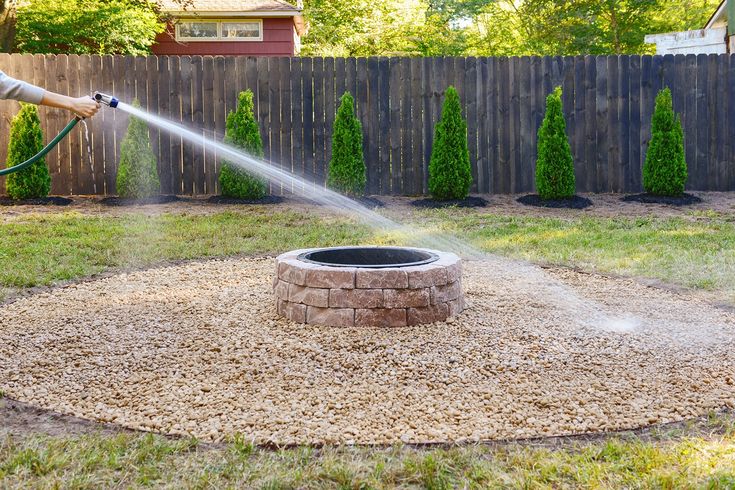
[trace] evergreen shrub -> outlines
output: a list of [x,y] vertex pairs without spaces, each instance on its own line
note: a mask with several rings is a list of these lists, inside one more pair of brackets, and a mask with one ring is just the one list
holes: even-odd
[[[30,104],[21,103],[21,109],[11,122],[7,161],[7,166],[11,167],[22,163],[40,152],[43,147],[43,135],[37,106]],[[29,167],[14,173],[8,174],[6,182],[6,189],[9,196],[13,199],[30,199],[47,197],[51,186],[51,180],[45,159],[40,159]]]
[[[229,113],[226,122],[226,130],[224,142],[228,144],[244,150],[253,157],[260,158],[264,156],[263,145],[258,124],[254,115],[254,109],[253,92],[249,89],[240,93],[238,97],[238,104],[236,110]],[[222,196],[239,199],[256,200],[265,197],[267,193],[267,183],[261,178],[230,162],[223,160],[219,177]]]

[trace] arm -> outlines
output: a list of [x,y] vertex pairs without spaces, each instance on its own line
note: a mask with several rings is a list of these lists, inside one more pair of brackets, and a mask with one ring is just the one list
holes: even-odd
[[8,76],[0,70],[0,99],[12,99],[30,103],[44,105],[56,108],[67,109],[82,117],[89,117],[94,115],[100,107],[98,103],[90,97],[84,97],[74,98],[59,94],[47,91],[42,88]]

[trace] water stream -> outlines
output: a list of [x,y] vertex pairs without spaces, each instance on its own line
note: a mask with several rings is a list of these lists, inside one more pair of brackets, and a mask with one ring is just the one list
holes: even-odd
[[625,319],[606,313],[601,305],[580,296],[558,280],[551,277],[538,267],[532,264],[488,254],[451,235],[435,233],[407,224],[400,224],[380,214],[349,198],[255,158],[230,145],[202,136],[201,131],[196,131],[128,104],[119,102],[118,109],[144,120],[150,124],[177,136],[194,145],[216,152],[219,157],[284,188],[289,189],[295,194],[336,211],[347,214],[376,229],[408,245],[454,252],[464,259],[492,262],[496,273],[491,280],[506,281],[510,284],[521,284],[524,289],[576,317],[580,323],[586,326],[621,332],[634,330],[639,321],[632,319]]

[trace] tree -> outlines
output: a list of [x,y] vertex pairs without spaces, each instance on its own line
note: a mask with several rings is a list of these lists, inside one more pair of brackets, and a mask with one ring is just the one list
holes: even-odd
[[450,86],[446,91],[445,97],[440,118],[436,125],[434,140],[429,167],[429,190],[432,196],[438,200],[464,199],[468,195],[472,182],[471,168],[467,140],[467,125],[462,116],[462,112],[459,96],[455,88]]
[[[151,148],[151,143],[147,124],[141,119],[134,116],[130,116],[128,128],[120,146],[120,159],[116,181],[116,187],[118,195],[126,198],[143,199],[157,195],[160,191],[160,182],[157,170],[157,158]],[[133,102],[133,107],[141,107],[136,98]]]
[[652,118],[651,139],[646,156],[643,172],[643,182],[644,188],[648,193],[665,196],[679,196],[683,194],[688,173],[683,142],[683,132],[679,116],[674,113],[670,88],[665,88],[657,94],[654,113]]
[[575,178],[573,157],[566,133],[566,125],[562,109],[561,87],[557,87],[546,99],[546,111],[544,119],[538,133],[538,155],[536,165],[536,185],[539,196],[543,199],[567,199],[573,197],[575,193]]
[[17,15],[16,13],[17,1],[15,0],[0,0],[0,52],[11,53],[15,43],[15,36]]
[[361,124],[354,113],[354,100],[350,92],[345,92],[341,99],[334,125],[332,152],[332,158],[329,164],[328,171],[327,185],[336,191],[352,196],[361,195],[365,192],[366,178],[366,168],[364,160],[362,143],[363,137]]
[[[253,92],[249,89],[239,94],[237,108],[228,114],[226,122],[226,130],[224,142],[228,144],[244,150],[253,157],[262,158],[264,154],[262,141],[258,124],[255,119],[254,112]],[[262,179],[227,161],[223,161],[219,178],[221,189],[221,194],[226,197],[255,200],[265,197],[267,193],[267,185]]]
[[157,34],[163,31],[165,24],[159,20],[156,4],[145,0],[31,0],[18,7],[17,30],[15,39],[17,51],[31,53],[72,54],[129,54],[136,55],[147,54]]
[[[43,147],[43,135],[37,106],[30,104],[21,103],[21,109],[11,122],[10,135],[10,142],[8,148],[7,166],[11,167],[20,164],[39,153]],[[7,178],[6,189],[9,196],[14,199],[44,198],[49,194],[51,180],[45,159],[40,159],[29,167],[14,173],[9,174]]]

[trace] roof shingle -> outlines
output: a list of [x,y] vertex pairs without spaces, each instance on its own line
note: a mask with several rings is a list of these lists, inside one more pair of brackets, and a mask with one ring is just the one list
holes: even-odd
[[163,11],[174,12],[186,11],[195,12],[287,12],[299,13],[300,10],[284,0],[184,0],[180,1],[172,0],[158,0],[159,5]]

